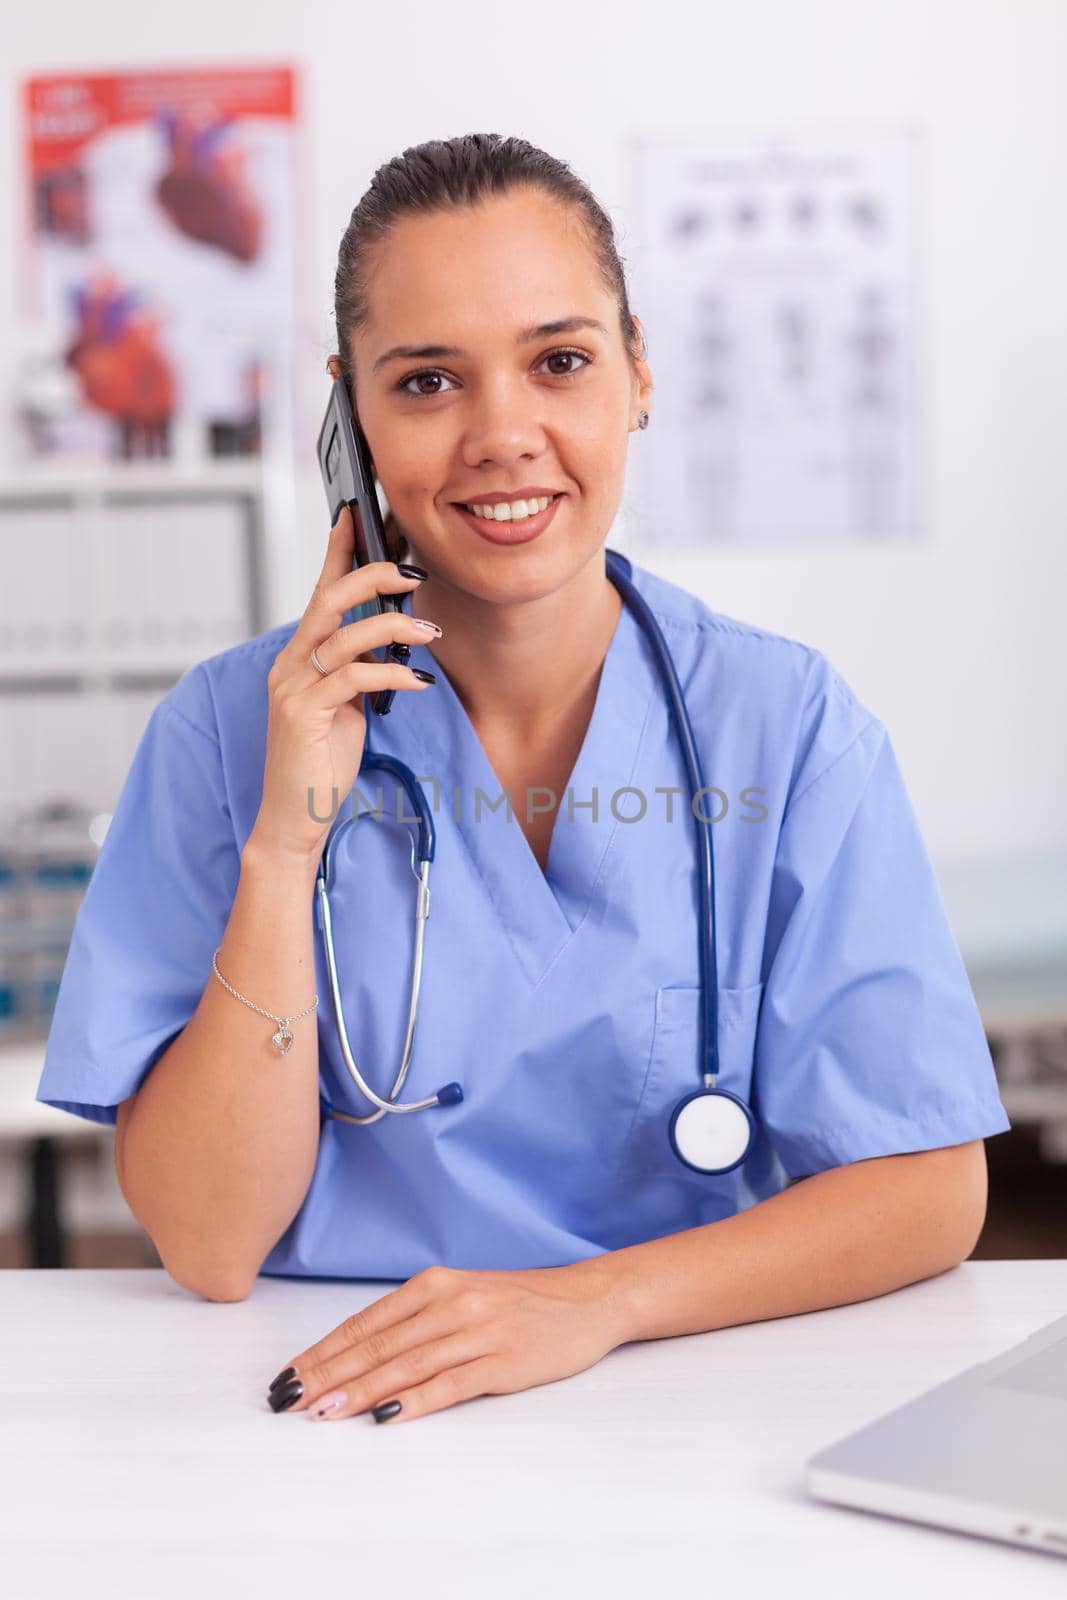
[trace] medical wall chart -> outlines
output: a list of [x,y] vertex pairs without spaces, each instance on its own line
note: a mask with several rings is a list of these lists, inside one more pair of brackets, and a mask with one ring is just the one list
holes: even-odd
[[624,244],[632,282],[631,305],[644,323],[655,386],[652,423],[631,455],[640,537],[653,546],[667,548],[833,540],[885,542],[922,537],[917,209],[923,139],[911,129],[860,137],[772,136],[757,138],[641,137],[629,145],[632,235]]
[[26,240],[20,288],[22,327],[14,361],[16,458],[112,459],[177,456],[190,465],[211,457],[259,454],[266,407],[290,417],[295,281],[294,71],[285,66],[36,77],[23,84]]

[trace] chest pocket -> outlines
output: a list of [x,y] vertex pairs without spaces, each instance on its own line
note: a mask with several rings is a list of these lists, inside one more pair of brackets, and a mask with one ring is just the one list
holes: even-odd
[[[657,990],[652,1047],[641,1095],[622,1154],[621,1171],[628,1178],[639,1179],[642,1174],[684,1177],[704,1187],[736,1178],[736,1172],[718,1175],[702,1174],[685,1167],[675,1154],[669,1138],[669,1121],[680,1098],[700,1087],[700,988],[663,988]],[[755,1041],[763,984],[720,990],[718,1002],[719,1025],[718,1034],[720,1072],[715,1086],[729,1091],[750,1104]]]

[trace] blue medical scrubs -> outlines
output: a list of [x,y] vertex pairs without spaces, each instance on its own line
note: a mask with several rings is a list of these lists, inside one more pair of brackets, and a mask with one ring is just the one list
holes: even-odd
[[[760,1131],[745,1164],[717,1177],[686,1169],[667,1140],[672,1107],[699,1084],[698,876],[690,791],[653,651],[624,605],[604,663],[591,722],[554,827],[546,873],[542,873],[458,696],[427,645],[413,648],[411,664],[437,669],[438,683],[419,694],[398,693],[387,718],[368,717],[368,747],[401,757],[423,781],[438,830],[418,1023],[403,1100],[417,1100],[458,1079],[464,1101],[354,1127],[329,1113],[368,1114],[339,1052],[321,934],[315,934],[318,1011],[296,1027],[318,1026],[322,1128],[314,1177],[300,1212],[263,1262],[263,1273],[402,1279],[432,1264],[499,1269],[560,1265],[726,1217],[781,1190],[789,1178],[868,1158],[968,1142],[1010,1129],[970,986],[888,733],[818,649],[714,612],[695,596],[634,564],[633,579],[655,613],[677,666],[710,792],[696,801],[713,820],[720,996],[720,1085],[749,1101]],[[297,625],[293,621],[191,667],[149,717],[79,913],[56,1007],[37,1099],[108,1124],[196,1010],[231,911],[242,850],[259,810],[265,754],[268,669]],[[393,779],[368,771],[340,802],[340,816],[360,815],[338,838],[331,889],[335,944],[351,1049],[364,1075],[385,1095],[397,1072],[406,1025],[415,885]],[[263,1042],[262,1093],[288,1068]],[[288,997],[251,994],[277,1011]]]

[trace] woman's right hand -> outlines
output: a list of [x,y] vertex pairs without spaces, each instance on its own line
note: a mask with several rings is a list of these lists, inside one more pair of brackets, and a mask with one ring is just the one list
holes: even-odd
[[[322,572],[304,614],[290,641],[280,650],[266,679],[269,697],[267,742],[262,800],[250,840],[265,851],[316,866],[335,814],[333,791],[336,787],[338,806],[349,793],[360,769],[366,737],[365,693],[386,689],[421,691],[428,687],[407,664],[378,662],[368,652],[394,642],[426,643],[438,630],[421,626],[405,613],[389,610],[342,626],[343,613],[381,594],[407,593],[423,580],[403,576],[394,562],[372,562],[353,570],[354,530],[352,511],[345,505],[332,529]],[[322,676],[309,656],[313,647],[328,673]]]

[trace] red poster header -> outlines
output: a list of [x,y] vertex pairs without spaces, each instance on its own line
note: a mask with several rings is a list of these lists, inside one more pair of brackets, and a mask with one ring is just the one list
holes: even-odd
[[148,119],[163,110],[181,111],[199,121],[254,115],[292,119],[294,114],[294,72],[290,67],[141,72],[97,76],[68,75],[33,78],[24,84],[24,112],[30,171],[34,175],[69,166],[88,143],[105,130],[126,123]]

